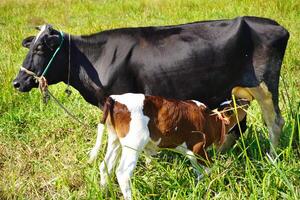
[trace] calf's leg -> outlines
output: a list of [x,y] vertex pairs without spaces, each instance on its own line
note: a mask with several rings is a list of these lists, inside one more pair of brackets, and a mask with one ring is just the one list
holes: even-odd
[[[209,168],[204,165],[201,165],[204,163],[199,162],[199,158],[196,157],[199,155],[195,155],[194,152],[188,149],[186,144],[184,142],[183,144],[177,147],[176,149],[181,153],[187,156],[190,161],[197,176],[197,183],[202,177],[203,179],[203,175],[199,169],[199,168],[203,168],[207,174],[209,172]],[[200,145],[203,146],[203,145],[204,144]],[[205,157],[202,158],[205,159]]]
[[133,199],[132,198],[130,182],[133,172],[136,166],[139,154],[139,152],[133,149],[126,147],[125,146],[122,150],[122,153],[119,165],[116,171],[116,174],[119,185],[123,194],[125,200]]
[[101,177],[100,184],[103,188],[104,187],[107,185],[107,179],[108,177],[111,173],[113,169],[116,164],[120,149],[121,146],[118,138],[113,128],[108,124],[107,126],[108,132],[108,144],[106,154],[104,159],[101,163],[99,168],[100,172],[100,179]]
[[[202,158],[197,158],[197,162],[201,165],[202,165],[206,174],[209,174],[210,172],[209,164],[213,162],[212,161],[211,159],[207,153],[205,149],[205,143],[200,143],[195,146],[194,145],[193,151],[196,155],[200,155],[201,157]],[[198,181],[203,178],[204,175],[203,174],[199,176],[198,177],[197,179]]]
[[117,179],[119,184],[125,200],[132,199],[131,186],[130,182],[132,175],[137,163],[139,154],[150,140],[150,136],[147,124],[148,121],[144,120],[134,120],[134,123],[132,120],[131,125],[134,125],[127,135],[123,138],[119,138],[122,146],[122,153],[119,165],[117,168],[116,173]]

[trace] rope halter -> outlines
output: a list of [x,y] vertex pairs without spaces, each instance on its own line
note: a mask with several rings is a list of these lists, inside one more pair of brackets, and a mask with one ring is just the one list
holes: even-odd
[[49,69],[54,59],[58,52],[61,48],[64,40],[64,35],[62,31],[60,31],[61,39],[62,37],[60,44],[56,50],[55,51],[48,63],[43,72],[41,75],[42,76],[39,76],[35,73],[21,66],[20,70],[23,71],[29,75],[33,76],[36,82],[39,84],[38,87],[40,90],[43,96],[43,99],[44,103],[47,103],[49,99],[48,83],[46,78],[45,77],[45,76]]
[[20,70],[23,71],[29,75],[33,76],[33,79],[34,77],[36,83],[38,83],[38,87],[43,96],[43,99],[44,103],[47,103],[49,99],[48,88],[48,84],[46,79],[43,75],[39,76],[37,76],[37,74],[21,66]]

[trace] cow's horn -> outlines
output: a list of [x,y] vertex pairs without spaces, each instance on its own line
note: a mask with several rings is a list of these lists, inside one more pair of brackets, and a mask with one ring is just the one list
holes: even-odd
[[42,26],[35,26],[35,29],[40,31]]

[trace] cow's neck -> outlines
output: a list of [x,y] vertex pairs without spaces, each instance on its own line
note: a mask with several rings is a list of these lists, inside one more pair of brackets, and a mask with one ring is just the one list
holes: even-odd
[[[103,103],[105,95],[98,73],[95,67],[95,64],[100,57],[102,45],[104,44],[103,41],[100,41],[101,38],[94,38],[90,37],[82,38],[84,37],[71,36],[70,57],[70,83],[74,88],[78,90],[85,100],[94,105],[98,107],[102,108]],[[69,64],[69,59],[66,55],[67,64],[66,62],[66,68]],[[69,48],[66,48],[67,55],[69,54]],[[67,83],[67,79],[63,82]]]

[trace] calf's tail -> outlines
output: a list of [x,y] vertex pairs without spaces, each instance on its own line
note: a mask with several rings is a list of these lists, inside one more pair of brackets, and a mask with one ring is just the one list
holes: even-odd
[[90,152],[89,155],[90,159],[89,157],[88,163],[91,163],[96,159],[101,146],[103,134],[104,132],[104,124],[99,123],[98,126],[98,130],[97,137],[95,145]]
[[101,120],[99,124],[98,123],[97,137],[95,145],[91,151],[90,151],[89,155],[90,157],[88,163],[91,163],[96,159],[101,146],[104,130],[105,126],[104,125],[106,121],[108,114],[112,111],[114,103],[114,100],[110,97],[108,97],[105,103],[103,111],[103,115]]
[[114,102],[115,102],[113,98],[109,97],[108,97],[105,102],[103,109],[103,115],[101,120],[100,123],[105,124],[107,117],[110,112],[111,114],[113,110]]

